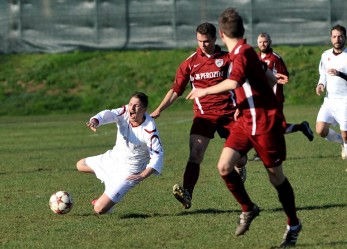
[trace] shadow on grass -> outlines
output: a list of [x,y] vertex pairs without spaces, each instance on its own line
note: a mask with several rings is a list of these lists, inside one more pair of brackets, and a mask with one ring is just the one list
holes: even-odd
[[162,214],[156,213],[152,214],[148,214],[132,213],[120,216],[121,219],[126,219],[141,218],[139,219],[148,218],[158,217],[177,216],[183,216],[201,214],[219,214],[230,213],[239,212],[239,210],[228,210],[208,209],[197,209],[199,210],[185,211],[181,212],[177,214]]
[[[347,245],[347,241],[335,241],[329,242],[311,243],[305,243],[301,244],[300,242],[300,240],[296,246],[296,248],[317,248],[326,247],[331,248],[335,247],[335,246],[340,248],[340,246],[345,245]],[[272,246],[274,247],[270,247],[270,249],[274,249],[281,248],[278,246]]]
[[[175,214],[164,214],[156,213],[150,214],[146,213],[131,213],[118,217],[121,219],[142,219],[158,217],[177,216],[186,216],[190,215],[207,214],[218,214],[235,213],[239,214],[241,210],[226,210],[214,209],[210,208],[208,209],[200,209],[189,211],[183,211],[179,213]],[[315,210],[335,208],[342,208],[347,207],[347,204],[327,204],[329,205],[316,206],[298,207],[297,210]],[[273,209],[261,209],[262,212],[283,212],[283,208],[275,208]]]
[[[347,207],[347,204],[325,204],[327,205],[316,206],[298,207],[297,208],[298,212],[300,210],[315,210],[335,208],[342,208]],[[267,211],[278,212],[278,211],[282,212],[284,210],[281,208],[275,208],[273,209],[261,209],[262,212]]]

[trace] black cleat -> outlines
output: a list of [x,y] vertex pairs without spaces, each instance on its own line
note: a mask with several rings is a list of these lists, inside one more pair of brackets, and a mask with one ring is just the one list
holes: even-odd
[[310,140],[308,141],[313,141],[314,137],[314,135],[310,127],[308,122],[307,121],[303,121],[301,124],[303,134]]

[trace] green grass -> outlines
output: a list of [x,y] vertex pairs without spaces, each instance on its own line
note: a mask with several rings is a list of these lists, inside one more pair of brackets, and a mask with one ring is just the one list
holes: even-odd
[[[237,237],[233,235],[240,208],[227,190],[217,172],[216,165],[223,143],[221,139],[212,140],[202,165],[200,179],[196,187],[192,209],[183,210],[171,193],[172,184],[180,183],[188,153],[188,137],[192,112],[167,110],[157,121],[165,151],[165,163],[163,175],[158,177],[152,176],[133,189],[116,208],[112,214],[100,216],[93,214],[90,201],[102,193],[103,185],[92,175],[78,173],[75,169],[75,163],[82,157],[102,153],[114,145],[115,130],[112,125],[104,126],[95,133],[90,132],[85,126],[85,122],[92,114],[10,117],[1,117],[0,122],[0,151],[1,155],[0,168],[0,248],[133,248],[152,249],[161,248],[176,249],[270,248],[279,244],[284,231],[286,219],[274,190],[271,186],[261,162],[249,162],[246,186],[252,199],[262,208],[262,213],[254,222],[245,236]],[[346,196],[347,182],[346,162],[340,159],[340,145],[328,142],[321,138],[316,137],[311,143],[300,133],[286,135],[288,155],[283,169],[295,189],[298,214],[304,226],[296,248],[347,248],[347,200]],[[53,213],[48,206],[48,201],[51,194],[59,189],[71,192],[75,201],[73,209],[69,214],[61,216]],[[314,127],[315,118],[319,108],[318,106],[287,106],[285,110],[288,123],[300,122],[305,119]]]
[[[175,76],[176,70],[180,63],[188,57],[196,49],[183,49],[177,50],[125,51],[100,51],[78,52],[62,54],[21,54],[1,55],[0,60],[0,115],[16,115],[64,113],[89,113],[96,109],[109,108],[123,104],[135,90],[145,92],[150,96],[152,107],[157,106],[170,88]],[[284,59],[290,74],[290,81],[285,87],[286,103],[291,104],[307,104],[316,105],[322,102],[322,97],[317,97],[315,93],[315,87],[318,81],[318,65],[322,52],[328,48],[327,46],[279,46],[274,48]],[[180,102],[174,105],[174,109],[185,109]]]

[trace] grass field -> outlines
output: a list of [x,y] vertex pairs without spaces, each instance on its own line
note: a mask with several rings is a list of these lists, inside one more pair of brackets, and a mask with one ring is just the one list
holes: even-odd
[[[173,184],[180,182],[188,153],[188,137],[191,118],[191,111],[166,111],[157,122],[165,149],[165,163],[163,175],[158,177],[151,177],[132,190],[116,208],[112,214],[100,216],[93,214],[90,201],[102,193],[104,187],[94,176],[80,173],[75,170],[75,163],[81,158],[102,153],[114,145],[115,131],[112,125],[101,127],[96,134],[91,132],[83,125],[90,116],[80,114],[76,115],[0,117],[0,151],[1,155],[0,168],[0,248],[88,248],[195,249],[252,248],[272,248],[280,243],[285,227],[286,220],[275,192],[268,181],[265,171],[260,162],[249,162],[246,186],[251,197],[262,209],[261,215],[253,222],[250,230],[245,236],[237,237],[233,235],[240,208],[227,190],[217,172],[216,165],[223,143],[221,139],[213,139],[208,149],[202,166],[200,179],[196,187],[192,209],[184,210],[172,196],[171,191]],[[295,190],[298,214],[304,226],[296,248],[347,248],[347,171],[347,162],[340,159],[340,144],[330,143],[321,138],[316,137],[311,143],[300,133],[286,135],[287,143],[287,160],[284,164],[284,169]],[[75,201],[73,209],[69,214],[62,216],[54,214],[48,207],[48,201],[51,194],[59,189],[71,192]],[[320,106],[288,106],[285,110],[288,122],[293,123],[308,119],[313,129],[315,118]]]

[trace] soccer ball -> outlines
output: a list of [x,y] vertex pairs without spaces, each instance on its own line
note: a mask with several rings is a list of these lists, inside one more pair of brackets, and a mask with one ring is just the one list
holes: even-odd
[[65,191],[59,191],[55,193],[50,197],[49,204],[50,208],[54,213],[59,214],[66,214],[71,211],[71,209],[73,205],[73,200],[71,194]]

